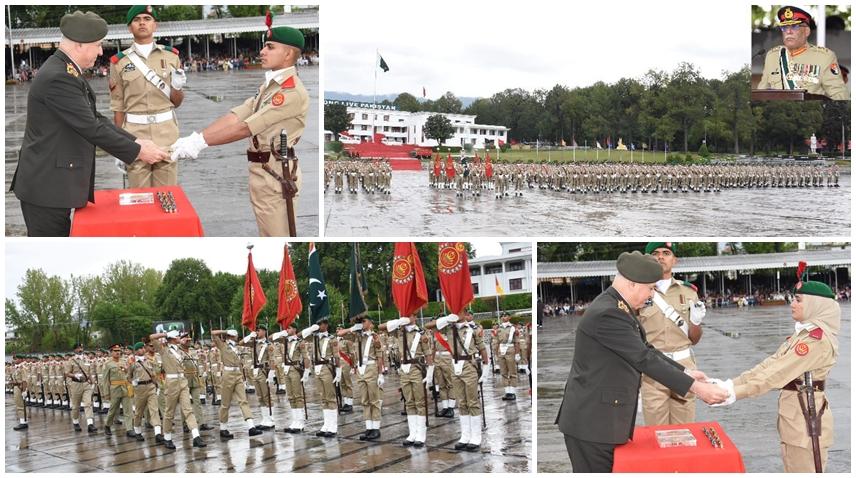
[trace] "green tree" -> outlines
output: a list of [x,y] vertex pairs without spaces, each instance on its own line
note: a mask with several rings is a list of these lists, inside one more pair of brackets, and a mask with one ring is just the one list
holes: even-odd
[[444,115],[437,114],[428,117],[423,130],[426,138],[438,140],[437,141],[439,145],[443,145],[447,140],[453,136],[454,130],[450,120]]
[[75,300],[71,285],[57,276],[49,276],[40,269],[30,269],[25,272],[24,280],[17,288],[17,305],[7,299],[6,305],[7,317],[6,321],[15,329],[17,335],[27,351],[69,350],[79,327],[73,316]]
[[115,343],[126,344],[132,344],[140,340],[145,336],[155,333],[152,325],[155,318],[155,312],[151,306],[141,301],[134,301],[129,303],[121,304],[110,302],[101,302],[96,305],[93,314],[94,325],[101,333],[100,345],[107,346]]
[[203,260],[192,258],[174,260],[167,270],[155,297],[155,309],[158,316],[166,320],[181,320],[190,321],[194,330],[198,330],[199,324],[208,327],[209,319],[218,315],[218,305],[212,285],[212,273]]
[[120,304],[127,304],[138,301],[153,306],[156,294],[162,280],[161,272],[143,266],[126,260],[121,260],[108,266],[101,278],[101,289],[100,294],[103,300],[114,302]]
[[158,22],[198,20],[202,19],[203,9],[203,5],[170,5],[158,7]]
[[265,16],[270,7],[265,5],[228,5],[226,6],[229,16],[237,18],[242,17]]
[[351,118],[347,112],[347,106],[340,104],[324,104],[324,129],[337,134],[347,130],[351,122]]
[[451,92],[447,92],[442,96],[434,101],[432,111],[443,113],[451,113],[456,114],[461,113],[462,105],[461,101]]
[[404,92],[398,95],[392,104],[397,107],[400,111],[417,112],[421,110],[421,106],[419,102],[415,96],[409,93]]
[[742,242],[741,247],[742,251],[748,254],[779,253],[782,252],[792,252],[798,250],[798,244],[793,242]]

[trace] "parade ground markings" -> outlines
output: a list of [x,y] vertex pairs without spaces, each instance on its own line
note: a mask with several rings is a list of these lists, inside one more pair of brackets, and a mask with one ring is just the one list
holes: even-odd
[[[703,325],[704,332],[700,342],[694,348],[698,368],[711,377],[724,379],[732,378],[754,366],[773,353],[794,330],[789,306],[764,306],[760,307],[709,309]],[[581,315],[557,317],[544,317],[543,328],[538,330],[537,451],[538,472],[570,472],[571,468],[562,434],[554,423],[561,402],[573,355],[576,328]],[[696,422],[718,421],[741,452],[747,472],[781,473],[783,469],[776,423],[779,392],[774,390],[760,397],[741,400],[727,407],[712,408],[697,399]],[[851,466],[851,345],[850,302],[841,302],[842,328],[839,334],[839,356],[826,381],[826,391],[830,404],[827,412],[834,414],[834,444],[830,449],[826,472],[849,473]],[[641,410],[637,414],[637,425],[644,425]]]
[[[840,188],[795,188],[727,189],[717,193],[699,192],[659,194],[632,193],[584,194],[525,188],[522,197],[515,197],[513,188],[509,190],[509,196],[499,200],[494,198],[494,191],[480,190],[481,196],[456,197],[455,191],[434,189],[428,186],[428,170],[417,171],[393,171],[391,195],[357,193],[334,194],[332,181],[325,195],[325,235],[334,237],[367,236],[426,236],[443,235],[503,236],[507,235],[544,236],[566,235],[581,236],[635,236],[658,235],[689,236],[724,236],[739,231],[742,236],[850,236],[851,220],[851,176],[845,173],[840,178]],[[809,194],[813,206],[794,208],[794,204],[804,204]]]
[[[246,155],[250,140],[241,140],[230,144],[206,148],[196,160],[179,160],[179,186],[184,189],[200,219],[206,236],[237,237],[258,235],[258,230],[248,193],[248,169]],[[202,129],[256,93],[264,77],[263,69],[189,73],[183,104],[175,110],[178,120],[180,135],[185,136]],[[319,98],[319,67],[299,67],[299,74],[310,95],[310,102],[305,129],[295,149],[303,176],[297,206],[297,231],[303,237],[317,236],[319,232],[318,176],[320,167],[318,102]],[[16,168],[27,119],[27,95],[30,84],[7,85],[5,91],[5,182],[6,236],[24,236],[26,232],[18,199],[8,190]],[[120,189],[124,187],[121,173],[116,168],[114,158],[98,149],[96,159],[95,189]],[[97,110],[111,119],[107,78],[94,78],[89,80],[97,98]]]
[[[516,402],[501,401],[504,391],[498,374],[489,376],[484,385],[487,427],[484,431],[481,452],[469,452],[453,450],[459,435],[459,419],[434,418],[433,401],[429,398],[429,423],[426,448],[405,448],[401,444],[408,435],[407,417],[402,414],[397,375],[391,371],[384,386],[384,405],[380,440],[372,442],[360,441],[358,437],[366,430],[361,408],[355,396],[354,413],[339,415],[338,438],[325,439],[314,436],[322,421],[315,379],[307,386],[309,418],[303,434],[283,433],[290,420],[290,409],[285,395],[274,395],[274,418],[277,428],[250,439],[236,403],[232,404],[228,428],[236,438],[222,442],[219,437],[217,407],[211,405],[210,399],[202,406],[205,422],[214,429],[203,433],[207,448],[192,448],[190,434],[182,432],[177,420],[172,435],[178,450],[170,451],[154,443],[154,430],[144,430],[145,443],[125,436],[124,426],[114,425],[112,438],[105,436],[102,428],[107,415],[94,415],[99,434],[73,431],[69,412],[33,407],[28,408],[30,428],[25,432],[12,431],[16,421],[13,397],[7,394],[5,444],[6,472],[219,472],[461,472],[533,472],[532,439],[532,410],[523,375]],[[256,422],[261,423],[257,396],[251,393],[248,397]]]

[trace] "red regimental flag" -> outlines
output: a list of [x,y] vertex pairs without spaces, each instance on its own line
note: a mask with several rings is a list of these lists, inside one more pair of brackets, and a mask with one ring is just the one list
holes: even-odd
[[284,247],[284,255],[279,280],[277,321],[284,331],[296,318],[302,309],[302,302],[298,292],[295,274],[293,268],[287,243]]
[[252,254],[248,253],[248,266],[245,279],[244,292],[244,298],[242,316],[242,325],[253,331],[256,329],[256,320],[257,316],[266,303],[266,298],[261,284],[259,278],[253,265]]
[[452,313],[459,314],[474,298],[469,268],[466,248],[464,242],[444,242],[439,244],[438,265],[438,273],[441,289],[446,303]]
[[392,293],[394,301],[402,317],[407,317],[425,305],[428,300],[428,293],[423,270],[415,244],[411,242],[395,242],[392,272]]

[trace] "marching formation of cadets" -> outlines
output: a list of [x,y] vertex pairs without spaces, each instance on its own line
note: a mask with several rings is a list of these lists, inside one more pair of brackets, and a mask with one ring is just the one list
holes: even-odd
[[[74,430],[81,433],[84,420],[88,434],[98,433],[93,414],[106,414],[103,432],[112,436],[114,425],[122,425],[126,436],[144,442],[148,438],[168,449],[175,449],[173,427],[176,417],[181,420],[183,431],[192,435],[194,448],[207,446],[200,432],[214,429],[203,420],[202,405],[218,406],[219,438],[227,441],[235,436],[227,427],[233,402],[239,408],[249,437],[272,431],[283,414],[289,416],[286,426],[278,425],[286,433],[303,434],[309,414],[307,389],[315,386],[324,423],[314,436],[336,438],[340,415],[354,412],[355,399],[362,410],[366,428],[359,440],[377,440],[380,436],[385,377],[391,373],[399,375],[400,393],[410,432],[402,445],[416,447],[425,446],[430,401],[436,418],[460,420],[461,436],[454,449],[470,451],[480,450],[482,431],[483,383],[489,372],[500,373],[505,401],[515,401],[519,373],[529,375],[530,329],[510,322],[510,315],[503,313],[501,323],[486,333],[467,311],[425,322],[425,328],[418,327],[415,317],[385,321],[376,328],[369,318],[355,319],[353,327],[333,331],[326,319],[300,331],[293,325],[269,336],[264,326],[240,339],[236,330],[212,330],[210,345],[195,344],[186,332],[155,333],[127,348],[117,344],[105,350],[85,351],[82,343],[75,346],[74,353],[15,355],[13,363],[6,363],[6,393],[14,395],[18,423],[13,429],[20,431],[28,429],[28,407],[41,407],[71,412],[57,416],[70,420]],[[256,424],[247,396],[256,395],[263,419]],[[270,395],[288,395],[288,414]]]
[[429,186],[438,189],[455,191],[457,196],[480,196],[482,190],[494,191],[494,198],[522,195],[527,188],[567,192],[574,194],[636,193],[719,192],[725,189],[839,187],[839,171],[837,165],[807,166],[766,164],[762,165],[673,165],[640,163],[632,164],[575,163],[569,164],[493,164],[489,162],[463,164],[447,160],[444,167],[436,159],[433,168],[429,170]]
[[391,194],[392,169],[388,161],[373,161],[347,160],[345,161],[325,161],[324,172],[324,188],[325,194],[329,189],[331,181],[333,182],[333,193],[340,194],[346,190],[350,194],[356,194],[361,191],[367,194]]

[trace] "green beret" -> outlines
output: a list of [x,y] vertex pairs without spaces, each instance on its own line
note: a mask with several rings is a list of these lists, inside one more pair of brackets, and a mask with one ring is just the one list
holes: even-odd
[[158,18],[157,13],[155,9],[150,5],[134,5],[128,10],[126,17],[126,24],[130,24],[137,15],[145,13],[151,15],[156,21]]
[[811,295],[834,299],[835,299],[835,294],[829,286],[821,282],[813,281],[806,281],[804,282],[798,283],[795,293],[800,294]]
[[620,255],[616,264],[619,273],[624,277],[633,282],[647,284],[656,282],[662,279],[663,273],[662,267],[653,256],[648,255],[644,255],[638,251],[634,251],[631,253],[625,252]]
[[267,35],[267,40],[277,42],[295,47],[302,51],[305,44],[305,38],[301,31],[291,27],[283,26],[274,28],[268,30]]
[[101,40],[107,35],[108,29],[106,21],[96,14],[92,12],[83,13],[78,10],[71,14],[67,14],[63,16],[60,22],[60,29],[63,36],[73,41],[83,43],[92,43]]
[[132,346],[132,350],[136,351],[144,347],[144,344],[141,342],[137,342]]
[[646,246],[645,250],[645,254],[650,254],[654,251],[659,248],[664,248],[668,249],[674,253],[674,249],[675,243],[671,242],[649,242]]

